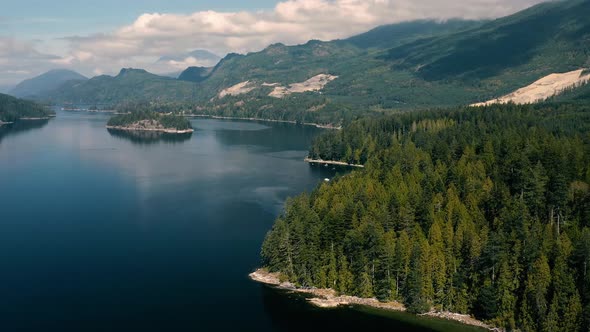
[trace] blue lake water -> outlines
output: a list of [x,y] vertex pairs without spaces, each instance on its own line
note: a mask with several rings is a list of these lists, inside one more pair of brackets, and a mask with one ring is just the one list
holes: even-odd
[[196,132],[187,137],[161,136],[131,136],[105,130],[108,114],[58,112],[57,118],[43,122],[18,123],[11,127],[0,128],[0,331],[298,331],[328,324],[334,328],[374,327],[401,331],[468,330],[460,325],[444,321],[419,319],[409,315],[378,312],[355,308],[321,310],[311,307],[301,297],[274,290],[250,281],[246,275],[259,265],[260,245],[287,197],[311,190],[326,177],[332,178],[337,171],[323,167],[311,167],[303,162],[309,144],[320,129],[294,125],[202,119],[192,120]]

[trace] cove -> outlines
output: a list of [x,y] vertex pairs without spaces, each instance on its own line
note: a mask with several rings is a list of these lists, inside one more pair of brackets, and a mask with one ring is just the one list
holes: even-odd
[[325,178],[333,178],[337,171],[329,167],[312,167],[303,161],[312,139],[322,131],[318,128],[288,124],[204,119],[191,119],[195,132],[188,136],[128,135],[109,132],[105,127],[108,118],[107,114],[59,111],[55,120],[3,128],[0,134],[0,331],[299,331],[327,324],[334,329],[344,330],[354,326],[405,331],[470,331],[474,329],[457,324],[377,312],[363,308],[316,309],[296,295],[269,288],[248,279],[248,274],[259,265],[260,244],[288,197],[312,189]]

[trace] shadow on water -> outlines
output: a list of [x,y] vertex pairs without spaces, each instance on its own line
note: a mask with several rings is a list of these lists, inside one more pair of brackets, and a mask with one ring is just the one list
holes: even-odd
[[15,135],[36,129],[40,129],[48,124],[50,120],[45,119],[43,120],[35,120],[17,121],[13,123],[0,126],[0,142],[6,137],[10,135]]
[[480,332],[485,330],[451,321],[439,319],[419,317],[408,313],[388,311],[359,306],[340,307],[331,309],[317,308],[309,304],[304,295],[261,285],[261,295],[265,311],[271,319],[273,328],[282,331],[292,331],[313,330],[326,327],[331,327],[327,330],[361,331],[368,330],[383,330],[417,332]]
[[174,134],[150,131],[125,131],[119,130],[107,129],[111,136],[117,138],[130,141],[134,144],[141,145],[145,145],[156,144],[161,142],[174,144],[177,143],[181,143],[190,140],[192,136],[192,133],[180,134]]
[[322,132],[322,129],[309,126],[300,126],[291,124],[277,123],[271,123],[272,127],[261,130],[217,130],[215,133],[217,139],[225,145],[234,146],[257,146],[266,148],[272,151],[296,150],[301,149],[301,141],[312,143],[312,139]]

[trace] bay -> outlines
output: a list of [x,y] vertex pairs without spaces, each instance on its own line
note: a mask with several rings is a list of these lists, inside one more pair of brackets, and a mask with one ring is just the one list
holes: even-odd
[[365,308],[316,309],[299,296],[272,289],[249,280],[247,275],[259,265],[260,245],[288,197],[313,189],[326,178],[333,178],[338,171],[328,167],[311,167],[302,161],[311,142],[321,129],[287,124],[203,119],[192,120],[196,132],[187,136],[133,135],[105,130],[108,114],[60,111],[54,120],[38,122],[22,122],[0,129],[0,331],[298,331],[326,325],[341,330],[366,327],[404,331],[465,331],[473,329],[452,322],[422,319],[399,313],[376,312]]

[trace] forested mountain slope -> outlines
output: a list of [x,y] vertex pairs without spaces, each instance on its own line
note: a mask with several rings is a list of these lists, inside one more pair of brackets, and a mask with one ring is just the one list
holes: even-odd
[[102,75],[95,77],[83,82],[75,81],[71,81],[66,83],[57,89],[39,97],[38,99],[46,100],[58,103],[103,104],[109,104],[114,105],[121,102],[144,100],[156,102],[185,100],[191,96],[193,89],[193,85],[189,82],[187,82],[153,74],[141,69],[124,68],[115,76]]
[[20,99],[4,94],[0,94],[0,122],[12,122],[24,118],[45,118],[54,114],[53,112],[38,104],[28,101]]
[[[418,21],[384,26],[348,39],[327,42],[311,41],[302,45],[290,46],[275,44],[261,51],[243,55],[229,54],[213,68],[195,68],[188,71],[182,81],[144,74],[130,80],[101,76],[82,84],[66,85],[44,98],[57,102],[116,103],[131,100],[143,100],[161,103],[177,103],[176,107],[193,113],[339,124],[361,115],[392,110],[407,110],[464,105],[494,99],[528,85],[546,75],[577,70],[590,67],[590,2],[586,0],[567,0],[547,2],[507,17],[485,22],[451,20],[446,22]],[[270,95],[277,85],[285,87],[311,79],[320,74],[338,77],[320,89],[290,95],[283,98],[276,98]],[[220,94],[220,92],[236,86],[248,86],[238,94]]]
[[285,210],[266,237],[262,249],[263,264],[272,271],[280,271],[291,281],[303,286],[331,287],[343,293],[403,302],[411,312],[424,312],[432,308],[470,314],[501,327],[526,331],[588,331],[590,320],[590,117],[587,108],[569,104],[554,105],[547,104],[534,107],[510,105],[406,113],[356,121],[340,132],[331,132],[317,139],[310,154],[317,157],[364,162],[367,167],[322,185],[310,194],[304,194],[288,201]]

